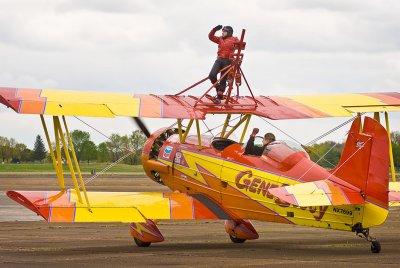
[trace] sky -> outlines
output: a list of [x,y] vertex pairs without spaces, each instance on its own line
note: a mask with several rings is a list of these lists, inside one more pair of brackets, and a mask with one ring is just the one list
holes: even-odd
[[[233,26],[235,36],[245,29],[247,46],[242,67],[254,93],[258,95],[279,95],[400,91],[400,2],[392,0],[324,0],[281,0],[213,1],[155,0],[139,1],[117,0],[0,0],[0,87],[64,89],[137,93],[173,94],[207,76],[216,57],[217,45],[209,41],[207,36],[212,27],[220,24]],[[11,137],[32,147],[37,134],[43,135],[39,117],[29,115],[19,115],[4,106],[0,106],[0,136]],[[306,143],[349,118],[334,119],[325,119],[269,121],[301,142]],[[105,119],[84,118],[92,125],[107,135],[114,133],[127,134],[136,129],[129,118]],[[96,143],[104,141],[104,137],[92,131],[74,118],[67,118],[71,128],[89,131]],[[172,124],[172,120],[144,119],[151,131]],[[261,132],[275,130],[260,119],[253,119],[249,127],[259,127]],[[346,129],[342,129],[324,139],[340,141],[345,140]],[[400,115],[391,114],[391,130],[400,130]],[[209,117],[210,125],[221,123],[221,117]],[[288,139],[276,130],[277,139]],[[205,88],[191,94],[200,94]]]

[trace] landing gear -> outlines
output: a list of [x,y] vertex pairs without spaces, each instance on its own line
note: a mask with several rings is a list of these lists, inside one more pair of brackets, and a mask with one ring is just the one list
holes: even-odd
[[365,239],[369,242],[371,242],[371,252],[374,253],[380,253],[381,249],[381,247],[380,242],[373,237],[369,235],[369,229],[356,228],[355,231],[358,236]]
[[231,235],[229,235],[230,238],[233,243],[243,243],[247,240],[245,239],[241,239]]
[[381,250],[381,246],[379,241],[372,241],[371,244],[371,252],[374,253],[379,253]]
[[151,244],[151,242],[145,242],[141,240],[139,240],[139,239],[135,237],[134,240],[137,246],[140,247],[149,247]]

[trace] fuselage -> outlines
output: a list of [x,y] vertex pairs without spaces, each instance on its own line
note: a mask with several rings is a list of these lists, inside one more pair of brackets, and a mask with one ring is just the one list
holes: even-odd
[[[276,142],[270,149],[268,153],[261,156],[245,155],[243,145],[227,139],[214,138],[210,136],[201,136],[202,147],[198,148],[198,136],[188,136],[185,143],[181,143],[179,137],[174,130],[161,129],[152,135],[146,143],[142,155],[144,169],[148,176],[154,180],[167,186],[173,191],[178,191],[192,195],[221,215],[220,218],[241,219],[248,219],[335,229],[351,231],[356,224],[362,224],[365,228],[381,224],[386,220],[387,210],[370,203],[359,205],[302,207],[291,205],[269,194],[268,189],[288,185],[325,179],[334,175],[312,161],[306,152],[299,150],[297,151],[283,143]],[[373,217],[362,217],[370,213],[378,213]]]

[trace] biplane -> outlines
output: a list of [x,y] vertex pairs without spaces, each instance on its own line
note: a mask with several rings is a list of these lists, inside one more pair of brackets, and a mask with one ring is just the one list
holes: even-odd
[[[232,64],[222,71],[221,76],[228,75],[228,88],[224,101],[216,105],[210,93],[215,84],[200,96],[183,95],[189,90],[205,82],[207,77],[174,95],[130,94],[19,88],[0,88],[0,102],[20,114],[38,114],[41,120],[59,185],[61,191],[23,191],[11,190],[7,192],[8,197],[36,213],[49,222],[120,222],[129,223],[130,233],[139,247],[146,247],[155,242],[162,242],[164,238],[157,226],[158,220],[225,220],[224,227],[232,242],[239,243],[260,237],[251,220],[291,224],[354,232],[371,243],[371,252],[378,253],[381,249],[380,242],[369,234],[369,228],[383,224],[388,216],[389,208],[400,204],[400,183],[396,182],[391,147],[388,112],[400,112],[400,92],[285,96],[254,96],[241,67],[245,46],[243,30]],[[168,187],[172,192],[109,192],[94,192],[86,190],[75,154],[66,120],[68,116],[114,117],[119,116],[133,117],[148,137],[142,151],[142,162],[145,173],[151,179]],[[306,150],[300,145],[285,141],[276,141],[266,146],[261,156],[247,155],[244,149],[246,133],[253,116],[274,120],[334,117],[353,117],[341,159],[335,168],[328,170],[311,160]],[[227,115],[219,135],[202,134],[200,122],[215,114]],[[178,120],[175,126],[162,128],[150,134],[139,118],[170,118]],[[64,151],[74,187],[67,190],[62,167],[62,149]],[[53,120],[54,144],[50,138],[46,118]],[[242,79],[250,94],[241,95]],[[237,123],[230,125],[232,115],[241,116]],[[380,114],[385,116],[386,128],[380,123]],[[389,166],[393,181],[389,183]],[[374,113],[373,119],[363,113]],[[232,138],[234,133],[238,134],[238,139]]]

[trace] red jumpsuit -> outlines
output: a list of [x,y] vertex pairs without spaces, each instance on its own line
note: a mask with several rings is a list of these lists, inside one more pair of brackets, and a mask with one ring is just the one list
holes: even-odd
[[[226,67],[231,64],[232,54],[236,50],[236,45],[240,40],[236,37],[232,37],[232,36],[224,38],[215,36],[216,30],[212,29],[209,34],[209,39],[213,42],[218,44],[218,53],[217,51],[218,56],[210,72],[209,77],[210,81],[214,84],[218,80],[217,75],[220,70]],[[218,96],[222,96],[224,91],[225,91],[227,76],[225,76],[216,87],[217,92]],[[222,77],[226,71],[225,71],[221,73]]]

